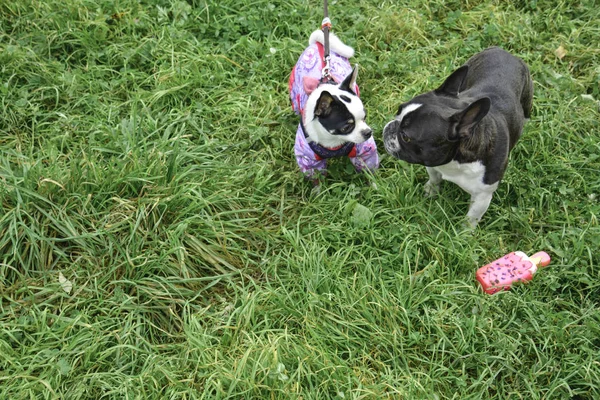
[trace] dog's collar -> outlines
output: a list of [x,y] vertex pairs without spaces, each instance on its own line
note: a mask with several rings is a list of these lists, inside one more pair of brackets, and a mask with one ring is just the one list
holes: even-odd
[[348,142],[336,148],[327,148],[316,143],[312,142],[308,142],[309,146],[313,151],[318,158],[325,159],[347,156],[349,157],[353,157],[356,155],[356,151],[355,144],[351,142]]
[[337,85],[337,83],[330,74],[327,77],[323,76],[319,81],[319,85],[326,84],[330,84]]

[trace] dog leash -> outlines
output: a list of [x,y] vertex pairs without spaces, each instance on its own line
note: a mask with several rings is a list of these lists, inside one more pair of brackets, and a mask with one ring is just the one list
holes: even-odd
[[324,33],[324,57],[325,65],[322,70],[322,81],[324,82],[333,80],[333,79],[330,73],[330,55],[329,36],[329,32],[332,26],[330,18],[328,16],[328,0],[324,0],[324,18],[322,22],[321,28]]

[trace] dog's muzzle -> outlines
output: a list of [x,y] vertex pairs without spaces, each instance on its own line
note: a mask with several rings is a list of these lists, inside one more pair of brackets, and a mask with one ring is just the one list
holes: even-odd
[[400,142],[398,138],[398,133],[400,126],[400,121],[392,120],[384,127],[383,134],[384,147],[388,153],[392,154],[397,153],[401,149]]
[[369,128],[362,131],[361,132],[362,137],[366,140],[367,140],[372,137],[372,129]]

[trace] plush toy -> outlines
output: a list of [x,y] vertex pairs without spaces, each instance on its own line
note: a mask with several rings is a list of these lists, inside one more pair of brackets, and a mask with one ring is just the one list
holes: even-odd
[[550,256],[544,252],[539,252],[530,257],[522,252],[512,252],[478,269],[476,275],[477,280],[480,282],[485,292],[489,294],[493,294],[501,290],[509,290],[513,283],[526,282],[532,280],[534,275],[539,267],[547,266],[550,262]]

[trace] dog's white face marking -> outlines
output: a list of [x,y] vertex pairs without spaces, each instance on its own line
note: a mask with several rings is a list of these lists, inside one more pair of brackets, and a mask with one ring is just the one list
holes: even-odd
[[[363,104],[359,97],[353,94],[339,88],[339,85],[321,85],[311,93],[305,105],[304,124],[308,137],[313,141],[325,147],[334,148],[349,142],[357,143],[361,143],[367,140],[361,133],[372,129],[365,123],[366,113]],[[342,101],[353,118],[355,126],[351,133],[344,135],[336,135],[324,128],[314,114],[317,102],[323,91],[329,92],[332,96],[337,98]]]
[[[403,119],[410,113],[416,110],[422,106],[422,104],[416,103],[412,103],[403,108],[400,114],[397,116],[385,126],[383,131],[385,132],[387,127],[392,123],[397,124],[401,124]],[[401,146],[397,135],[393,135],[393,136],[385,141],[385,146],[388,152],[395,152],[399,150]]]
[[372,129],[365,123],[366,115],[365,109],[362,102],[359,97],[351,94],[347,96],[343,93],[338,96],[341,97],[347,97],[351,100],[348,104],[348,111],[354,116],[355,122],[355,127],[351,134],[346,136],[346,141],[357,143],[361,143],[366,140],[362,134],[363,131]]
[[423,104],[416,103],[412,103],[403,108],[399,116],[398,116],[394,119],[398,121],[401,123],[405,116],[421,107],[422,105]]

